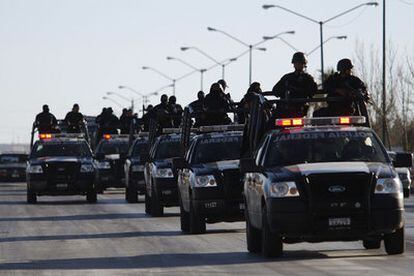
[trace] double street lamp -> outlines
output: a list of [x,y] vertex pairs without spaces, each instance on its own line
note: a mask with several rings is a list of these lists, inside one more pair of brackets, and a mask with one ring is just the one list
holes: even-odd
[[198,68],[187,62],[179,58],[174,57],[170,56],[167,56],[166,59],[169,60],[173,60],[177,61],[194,70],[188,74],[184,76],[186,76],[198,71],[199,73],[200,71],[200,89],[203,90],[203,83],[204,73],[209,70],[207,69],[202,69]]
[[123,85],[119,85],[118,88],[121,89],[125,89],[130,91],[142,97],[143,113],[144,114],[145,105],[149,102],[148,98],[152,96],[154,96],[158,95],[159,91],[168,87],[172,87],[173,85],[174,84],[170,84],[168,85],[163,87],[153,92],[145,94],[141,93],[134,89],[128,86]]
[[105,96],[102,97],[103,100],[107,100],[112,102],[118,106],[118,107],[123,108],[125,107],[117,101],[109,97]]
[[[253,49],[255,50],[266,51],[266,48],[262,47],[257,47],[265,42],[268,41],[264,39],[258,42],[253,44],[249,44],[230,34],[222,30],[216,28],[208,27],[207,28],[208,31],[223,33],[222,34],[239,43],[247,47],[248,48],[249,58],[249,86],[252,82],[252,55]],[[288,32],[283,32],[276,35],[274,38],[284,34],[293,34],[296,32],[294,31],[286,31]]]
[[172,83],[173,90],[173,94],[175,97],[176,86],[176,82],[177,80],[152,67],[147,66],[143,66],[142,69],[145,70],[150,70],[167,79],[171,81]]
[[114,95],[126,101],[131,103],[131,109],[134,110],[134,99],[130,98],[128,98],[116,92],[112,92],[112,91],[110,92],[106,92],[106,95],[111,96],[109,95]]
[[190,47],[180,47],[181,51],[185,51],[193,49],[194,50],[198,52],[212,61],[218,66],[221,66],[222,68],[222,79],[226,78],[225,77],[225,67],[231,63],[237,60],[237,58],[233,58],[227,59],[221,62],[211,56],[197,47],[192,46]]
[[321,61],[321,79],[323,84],[324,78],[324,57],[323,46],[324,42],[323,35],[323,28],[324,24],[329,22],[335,19],[351,12],[362,7],[367,6],[378,6],[378,2],[366,2],[349,9],[334,16],[325,20],[318,20],[314,19],[302,14],[279,5],[263,5],[262,7],[263,9],[278,8],[295,15],[305,19],[311,22],[315,23],[319,25],[320,35],[320,41]]

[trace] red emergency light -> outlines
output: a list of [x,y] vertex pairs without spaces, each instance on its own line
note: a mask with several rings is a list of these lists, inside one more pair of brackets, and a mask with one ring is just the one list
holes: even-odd
[[39,139],[51,139],[52,138],[52,134],[46,133],[42,133],[40,134],[39,135]]
[[105,134],[104,133],[103,138],[107,140],[112,138],[113,137],[109,134]]
[[277,119],[276,122],[276,126],[285,127],[299,126],[303,126],[304,124],[304,120],[301,118],[288,118],[284,119]]

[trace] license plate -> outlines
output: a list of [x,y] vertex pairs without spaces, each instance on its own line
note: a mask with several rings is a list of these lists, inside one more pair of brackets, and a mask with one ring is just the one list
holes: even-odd
[[207,202],[209,203],[205,203],[205,208],[209,209],[212,208],[217,208],[218,205],[217,202]]
[[66,189],[68,186],[68,184],[64,183],[60,184],[56,184],[56,188],[59,189]]
[[239,206],[240,210],[244,210],[245,208],[245,204],[244,203],[240,203]]
[[172,193],[172,191],[170,190],[163,190],[162,193],[164,195],[171,195]]
[[350,226],[351,224],[351,219],[349,218],[330,218],[329,221],[329,225],[330,227],[343,226]]

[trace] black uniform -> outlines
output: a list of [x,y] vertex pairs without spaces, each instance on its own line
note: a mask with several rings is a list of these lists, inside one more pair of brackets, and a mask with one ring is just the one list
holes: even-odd
[[168,104],[168,110],[170,114],[174,116],[173,121],[174,128],[175,127],[179,127],[181,124],[181,118],[183,113],[183,109],[181,105],[177,104],[170,104],[172,103]]
[[[317,85],[314,80],[312,76],[304,72],[293,72],[283,76],[279,81],[273,88],[272,90],[274,94],[282,99],[309,98],[313,97],[313,96],[317,91]],[[302,117],[306,115],[307,109],[307,105],[303,103],[292,103],[288,104],[280,104],[277,108],[278,113],[279,117]]]
[[349,99],[339,102],[332,102],[328,103],[327,111],[329,116],[346,115],[354,115],[356,110],[354,103],[354,99],[359,99],[368,103],[369,97],[365,83],[357,77],[352,75],[342,75],[338,73],[335,73],[326,80],[324,84],[324,88],[329,98],[330,97],[345,97]]
[[173,127],[173,123],[169,109],[169,107],[167,103],[161,103],[153,107],[150,113],[152,117],[157,119],[159,124],[160,128],[171,128]]
[[70,133],[79,133],[81,132],[80,127],[83,122],[84,118],[82,114],[83,113],[71,111],[66,114],[64,121],[67,125],[68,127],[67,132]]
[[122,114],[119,119],[120,124],[120,128],[121,134],[129,134],[131,126],[131,125],[133,118],[134,117],[127,114]]
[[189,104],[190,109],[190,113],[191,112],[195,113],[195,118],[194,127],[198,127],[203,125],[204,123],[204,118],[203,113],[205,110],[205,100],[203,99],[201,100],[199,99],[194,101]]
[[39,133],[49,133],[54,132],[56,131],[57,121],[55,116],[49,112],[42,112],[38,114],[37,113],[35,120],[35,125],[38,129]]
[[207,113],[205,119],[205,123],[209,125],[223,125],[232,123],[229,117],[228,118],[227,112],[230,106],[229,100],[222,91],[214,90],[207,94],[204,101]]

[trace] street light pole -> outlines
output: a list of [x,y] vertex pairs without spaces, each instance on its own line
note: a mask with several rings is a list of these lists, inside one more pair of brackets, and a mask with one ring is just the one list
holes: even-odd
[[383,48],[382,67],[383,65],[382,72],[382,114],[382,139],[384,143],[385,144],[389,144],[388,147],[392,146],[388,143],[387,134],[386,113],[386,2],[387,1],[383,0]]
[[323,40],[323,25],[335,19],[362,7],[365,6],[378,6],[378,2],[366,2],[349,9],[323,21],[319,21],[302,14],[279,5],[263,5],[262,8],[265,9],[274,8],[278,8],[302,18],[317,24],[319,24],[320,38],[321,60],[321,76],[322,84],[323,86],[324,78],[324,61]]

